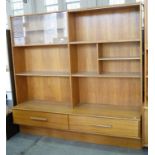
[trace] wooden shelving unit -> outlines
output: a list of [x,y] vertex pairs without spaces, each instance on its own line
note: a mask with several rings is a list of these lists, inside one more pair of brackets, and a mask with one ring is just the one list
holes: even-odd
[[[141,15],[141,3],[135,3],[137,4],[108,6],[108,7],[60,12],[11,17],[13,50],[13,60],[14,64],[17,100],[18,105],[14,107],[13,113],[14,115],[14,122],[20,125],[22,132],[27,132],[37,134],[42,134],[63,137],[73,139],[82,140],[83,135],[87,141],[97,143],[131,147],[141,147],[141,110],[143,97],[142,94],[143,90],[142,75],[142,52]],[[39,131],[35,128],[39,127]]]

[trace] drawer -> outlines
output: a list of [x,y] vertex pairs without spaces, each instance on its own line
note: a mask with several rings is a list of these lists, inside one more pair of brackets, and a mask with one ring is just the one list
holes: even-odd
[[70,130],[75,131],[88,133],[105,135],[112,136],[120,137],[133,138],[139,138],[140,136],[140,122],[141,121],[137,120],[119,119],[98,117],[80,116],[70,115],[69,118],[69,124]]
[[34,126],[39,127],[51,128],[58,129],[68,129],[68,115],[62,114],[57,114],[41,112],[30,111],[18,110],[13,110],[13,115],[14,123],[22,125]]

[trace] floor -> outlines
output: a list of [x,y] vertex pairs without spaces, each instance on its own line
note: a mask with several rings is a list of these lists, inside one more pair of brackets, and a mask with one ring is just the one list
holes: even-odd
[[107,146],[103,145],[90,144],[81,142],[69,141],[65,141],[60,139],[43,137],[28,135],[23,134],[19,133],[7,141],[6,148],[7,155],[147,155],[148,153],[147,149],[144,149],[140,150],[123,148]]

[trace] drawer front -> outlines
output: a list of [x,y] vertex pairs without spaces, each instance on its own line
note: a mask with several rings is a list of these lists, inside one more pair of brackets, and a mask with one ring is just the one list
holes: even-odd
[[40,112],[28,111],[17,110],[13,110],[13,115],[14,123],[22,125],[34,126],[39,127],[51,128],[58,129],[68,129],[68,115],[62,114],[56,114]]
[[100,134],[104,135],[120,137],[133,138],[139,138],[140,136],[140,121],[136,120],[114,119],[109,118],[93,117],[86,117],[71,115],[69,117],[69,124],[70,130],[74,131],[90,133],[95,134]]

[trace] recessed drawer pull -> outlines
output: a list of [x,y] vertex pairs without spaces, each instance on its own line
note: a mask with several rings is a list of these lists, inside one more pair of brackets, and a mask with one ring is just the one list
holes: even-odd
[[40,121],[48,121],[48,119],[47,118],[35,117],[30,117],[31,120]]
[[112,128],[112,125],[91,125],[95,127],[106,128]]

